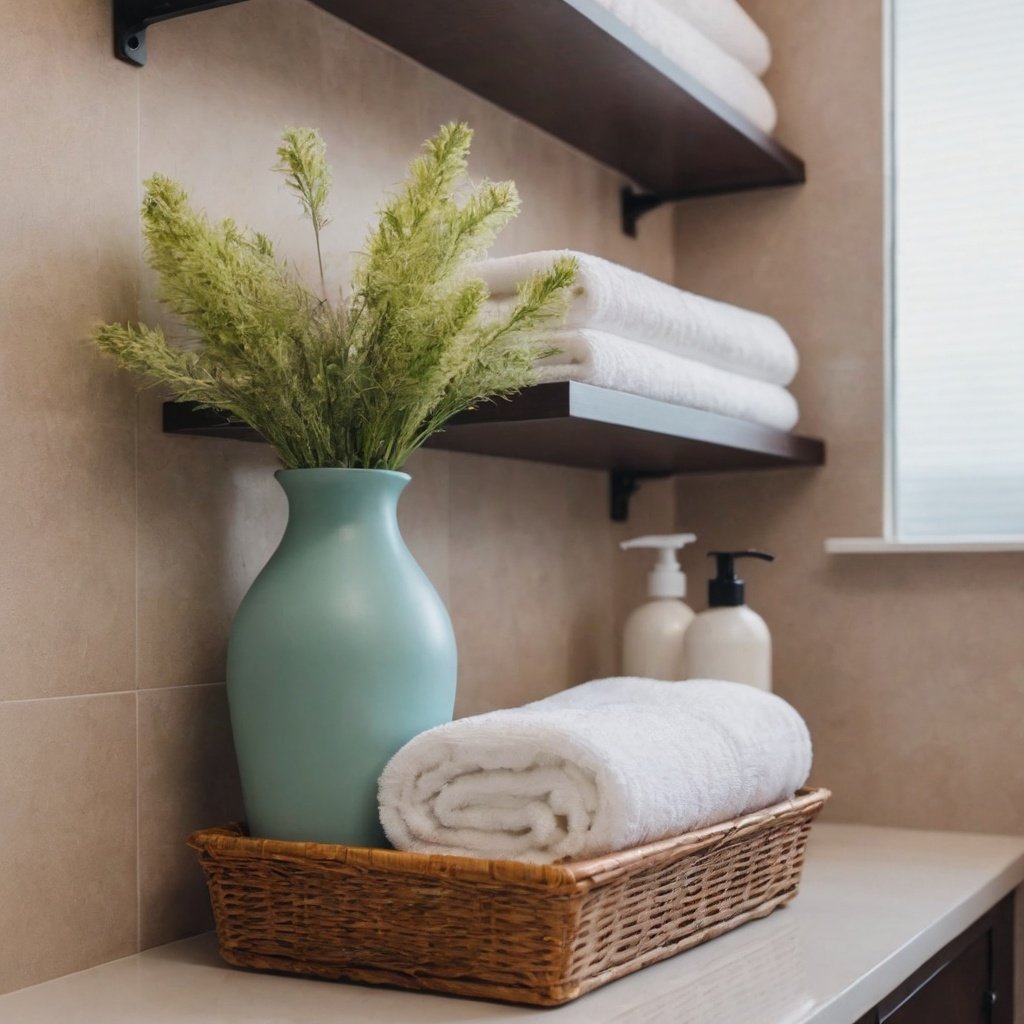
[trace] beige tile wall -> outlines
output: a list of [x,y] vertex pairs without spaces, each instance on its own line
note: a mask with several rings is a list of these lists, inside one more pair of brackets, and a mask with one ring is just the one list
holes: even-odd
[[[775,42],[777,67],[769,81],[782,109],[781,136],[809,161],[806,187],[685,204],[644,218],[638,243],[617,232],[617,176],[297,0],[261,0],[161,25],[150,33],[150,65],[140,73],[110,58],[108,0],[7,0],[0,13],[3,202],[0,206],[0,391],[9,438],[0,451],[7,488],[0,510],[0,992],[204,928],[208,920],[198,873],[181,841],[187,830],[240,813],[221,676],[226,628],[237,602],[275,543],[285,516],[265,448],[160,434],[158,396],[134,390],[83,342],[93,321],[154,314],[150,279],[141,272],[136,213],[140,177],[158,169],[181,178],[200,203],[266,229],[309,272],[307,234],[268,169],[282,125],[313,123],[325,130],[337,176],[327,272],[342,283],[383,185],[399,180],[412,149],[443,120],[462,116],[478,127],[474,173],[516,178],[527,210],[497,251],[567,245],[591,250],[655,274],[683,285],[772,311],[792,329],[804,356],[797,387],[806,429],[831,441],[825,470],[646,484],[627,527],[607,524],[603,475],[433,452],[417,454],[402,509],[403,530],[452,611],[461,649],[459,713],[516,702],[613,669],[618,623],[641,596],[642,566],[618,556],[613,542],[631,533],[664,529],[678,501],[680,527],[697,529],[704,544],[759,544],[780,553],[779,564],[749,571],[751,597],[774,628],[779,689],[805,712],[817,740],[817,780],[835,787],[834,818],[999,831],[1024,831],[1019,717],[1007,712],[1024,683],[1019,562],[977,557],[832,559],[821,553],[824,536],[877,533],[882,511],[882,200],[880,0],[750,0]],[[705,575],[698,554],[688,557],[693,580]],[[61,33],[61,60],[53,61],[52,35]]]
[[[802,430],[828,439],[828,465],[820,471],[682,480],[678,484],[679,526],[698,531],[706,545],[761,546],[780,555],[772,567],[753,565],[747,573],[750,597],[771,625],[776,645],[777,689],[804,712],[816,742],[815,780],[834,789],[831,818],[881,824],[1024,833],[1024,775],[1020,702],[1024,692],[1023,555],[826,556],[822,544],[827,536],[879,536],[882,527],[884,396],[883,367],[883,133],[881,0],[750,0],[749,7],[773,39],[776,61],[767,81],[783,113],[778,135],[807,160],[809,181],[802,188],[681,205],[677,212],[677,281],[684,286],[770,311],[789,327],[803,355],[796,388],[803,410]],[[687,561],[696,574],[704,569],[692,555]]]
[[[382,189],[399,180],[414,149],[445,120],[464,117],[477,128],[473,173],[517,179],[526,210],[496,251],[565,246],[588,249],[670,280],[674,266],[671,212],[651,216],[638,243],[619,234],[617,208],[618,176],[357,33],[302,0],[257,0],[157,26],[149,34],[150,65],[137,71],[111,57],[109,0],[8,0],[0,6],[0,181],[0,394],[8,433],[0,457],[6,487],[0,517],[0,991],[22,986],[208,927],[200,874],[181,840],[191,828],[236,817],[240,810],[222,685],[225,633],[236,604],[277,541],[285,517],[269,451],[259,446],[160,434],[159,395],[141,395],[85,342],[94,321],[155,315],[151,279],[141,271],[137,215],[140,179],[157,169],[181,179],[200,205],[267,230],[306,273],[312,270],[308,231],[270,169],[283,126],[317,124],[327,137],[336,178],[327,266],[332,282],[343,283]],[[606,519],[607,481],[602,474],[428,452],[417,454],[400,514],[409,543],[452,609],[461,651],[460,713],[518,702],[613,669],[620,613],[636,601],[643,568],[618,556],[616,539],[671,524],[675,492],[667,481],[645,487],[628,526],[612,527]]]

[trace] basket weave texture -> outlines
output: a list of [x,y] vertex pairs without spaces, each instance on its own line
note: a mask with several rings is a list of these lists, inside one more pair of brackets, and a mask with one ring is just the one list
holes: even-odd
[[723,824],[594,859],[547,865],[249,838],[239,825],[195,831],[187,841],[198,852],[209,886],[221,954],[232,965],[537,1005],[556,1005],[773,911],[796,896],[811,822],[831,793],[826,789],[802,790],[792,799]]

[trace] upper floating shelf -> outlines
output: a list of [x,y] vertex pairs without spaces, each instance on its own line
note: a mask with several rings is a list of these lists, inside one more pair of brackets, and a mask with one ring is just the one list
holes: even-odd
[[378,0],[313,0],[320,7],[437,72],[625,174],[638,185],[664,196],[692,195],[803,182],[804,163],[689,76],[593,0],[447,0],[403,0],[389,3]]
[[[797,183],[804,181],[804,164],[592,0],[312,0],[318,6],[391,47],[624,174],[649,194],[624,199],[624,226],[629,231],[638,215],[667,199]],[[240,1],[234,0],[114,0],[117,53],[135,64],[145,62],[145,27],[160,20]]]
[[[689,473],[821,465],[824,461],[824,442],[740,420],[574,382],[535,385],[507,401],[485,402],[472,411],[458,415],[428,441],[428,447],[579,467],[647,474]],[[260,436],[245,424],[230,421],[216,412],[197,409],[189,403],[164,404],[164,431],[259,441]]]

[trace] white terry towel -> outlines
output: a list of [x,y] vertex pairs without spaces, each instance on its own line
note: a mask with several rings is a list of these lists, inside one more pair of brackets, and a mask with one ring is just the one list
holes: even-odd
[[748,378],[689,359],[669,354],[659,349],[602,332],[584,329],[550,331],[544,339],[560,352],[535,362],[535,376],[538,383],[572,380],[749,421],[784,431],[791,431],[800,416],[796,399],[783,387]]
[[567,250],[533,252],[478,262],[472,271],[485,282],[495,302],[502,304],[515,295],[517,284],[549,268],[555,257],[574,256],[579,267],[564,325],[600,330],[769,383],[788,385],[798,370],[798,355],[791,338],[779,323],[768,316],[682,290],[638,272],[593,255]]
[[771,62],[771,47],[767,36],[744,9],[737,0],[659,0],[662,6],[678,17],[683,18],[719,47],[742,64],[752,73],[760,77],[767,71]]
[[588,683],[525,706],[458,720],[414,737],[386,766],[379,783],[380,818],[388,838],[397,849],[543,863],[596,856],[706,826],[788,799],[808,779],[812,744],[800,714],[779,697],[743,684],[705,680],[662,682],[632,678],[611,678]]
[[757,76],[703,33],[690,21],[678,16],[654,0],[596,0],[599,4],[656,50],[764,132],[772,133],[777,121],[777,110],[770,94]]

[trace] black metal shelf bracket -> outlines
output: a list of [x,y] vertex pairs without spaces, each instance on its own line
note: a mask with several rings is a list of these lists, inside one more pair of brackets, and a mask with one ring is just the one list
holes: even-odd
[[611,520],[617,522],[628,522],[630,499],[644,480],[665,478],[671,474],[664,471],[645,471],[612,469],[609,478],[610,516]]
[[638,192],[631,187],[626,186],[621,189],[621,224],[623,233],[629,237],[637,238],[637,221],[645,214],[670,201],[669,197],[647,192]]
[[622,187],[620,194],[621,224],[623,233],[632,238],[637,237],[637,223],[641,217],[667,203],[678,202],[688,199],[735,193],[739,191],[749,191],[781,187],[804,183],[806,179],[803,163],[797,161],[792,176],[783,180],[769,181],[749,184],[725,183],[688,189],[684,191],[667,194],[639,191],[629,186]]
[[242,0],[204,0],[200,2],[193,0],[113,0],[114,52],[118,58],[136,66],[144,66],[147,60],[146,39],[146,30],[148,26],[157,22],[244,1]]

